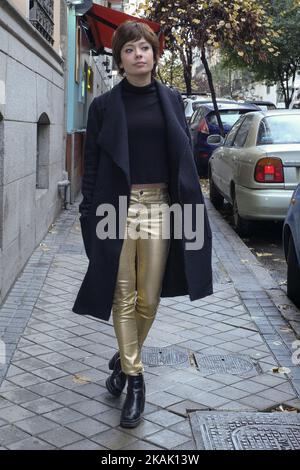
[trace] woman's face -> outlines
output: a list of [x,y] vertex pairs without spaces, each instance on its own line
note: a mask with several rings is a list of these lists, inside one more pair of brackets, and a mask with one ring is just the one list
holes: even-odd
[[121,50],[121,61],[120,66],[124,68],[127,77],[134,77],[135,79],[139,77],[151,80],[151,72],[153,68],[154,64],[153,50],[151,45],[143,36],[140,40],[136,41],[130,41],[124,44]]

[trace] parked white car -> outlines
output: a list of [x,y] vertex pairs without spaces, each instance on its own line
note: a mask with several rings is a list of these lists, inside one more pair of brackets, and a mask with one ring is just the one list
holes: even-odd
[[193,95],[193,97],[187,97],[183,98],[184,105],[185,109],[185,115],[188,123],[190,121],[191,117],[199,104],[200,103],[211,101],[211,98],[207,95],[201,95],[197,96],[197,97]]
[[271,111],[260,111],[248,113],[239,119],[228,134],[225,141],[220,135],[212,135],[208,137],[209,144],[220,145],[213,153],[209,162],[210,199],[217,208],[221,207],[225,198],[233,207],[233,216],[235,229],[242,235],[250,234],[252,220],[284,220],[293,191],[300,180],[300,110],[273,110]]
[[291,109],[300,109],[300,92],[299,88],[295,90],[294,95],[289,107]]

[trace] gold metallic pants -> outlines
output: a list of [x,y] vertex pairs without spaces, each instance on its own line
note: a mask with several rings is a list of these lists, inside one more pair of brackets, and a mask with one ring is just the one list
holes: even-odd
[[[114,327],[119,347],[122,370],[128,375],[136,375],[143,372],[143,365],[141,361],[141,349],[154,320],[160,300],[163,279],[169,247],[169,240],[162,235],[162,226],[168,216],[169,196],[167,188],[147,188],[140,189],[131,189],[130,201],[127,218],[125,235],[120,257],[118,273],[114,295],[112,312]],[[153,204],[162,206],[155,208]]]

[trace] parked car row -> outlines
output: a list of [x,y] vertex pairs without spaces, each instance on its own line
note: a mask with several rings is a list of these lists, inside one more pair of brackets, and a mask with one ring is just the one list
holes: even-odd
[[266,112],[258,111],[249,113],[239,119],[234,125],[225,140],[219,135],[213,135],[208,138],[208,143],[219,146],[213,153],[209,162],[210,196],[213,203],[219,208],[225,199],[233,205],[234,225],[239,233],[245,235],[250,232],[251,220],[284,220],[286,215],[293,192],[300,180],[300,110],[275,110]]
[[287,295],[300,309],[300,185],[299,183],[292,196],[290,204],[283,228],[283,244],[285,256],[287,263]]
[[[199,175],[206,175],[208,168],[208,162],[214,149],[212,145],[208,143],[207,139],[210,134],[220,134],[218,123],[211,98],[200,96],[202,97],[185,98],[185,112],[191,135],[193,144],[195,162]],[[241,115],[253,111],[264,111],[276,109],[276,107],[273,103],[266,101],[241,101],[237,102],[233,100],[221,98],[223,99],[217,99],[217,104],[219,109],[225,135],[226,136]]]
[[[194,113],[198,108],[200,106],[208,103],[212,104],[212,100],[211,96],[207,95],[199,95],[201,96],[196,96],[185,98],[183,100],[185,108],[185,114],[187,122],[190,123],[192,117]],[[237,102],[233,100],[223,98],[221,99],[217,99],[218,103],[233,103],[237,104]]]
[[[209,135],[215,134],[219,134],[219,127],[213,105],[210,101],[209,103],[208,103],[198,105],[198,106],[193,114],[189,125],[193,148],[195,162],[199,175],[207,174],[208,167],[208,163],[215,146],[210,144],[208,140]],[[254,105],[241,104],[219,101],[217,101],[220,115],[224,130],[226,136],[240,116],[252,111],[258,111],[258,108]]]
[[208,170],[210,194],[210,199],[216,208],[221,208],[225,200],[233,207],[233,223],[236,230],[239,234],[245,236],[251,234],[253,230],[253,222],[259,220],[274,220],[284,221],[283,232],[283,246],[288,268],[287,273],[287,295],[300,309],[300,129],[300,110],[292,109],[262,111],[258,110],[243,113],[233,125],[225,138],[216,133],[207,136],[207,144],[215,148],[208,162]]
[[267,101],[260,101],[256,100],[252,101],[247,100],[249,101],[244,101],[244,103],[249,104],[253,104],[257,106],[260,110],[264,111],[277,109],[276,105],[274,103]]

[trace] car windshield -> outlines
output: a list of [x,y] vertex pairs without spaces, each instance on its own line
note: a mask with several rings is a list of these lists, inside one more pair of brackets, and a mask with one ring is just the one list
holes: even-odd
[[[240,116],[246,112],[245,110],[239,109],[233,109],[231,110],[220,110],[220,115],[223,125],[233,126],[234,123],[238,120]],[[208,124],[216,126],[218,126],[217,118],[215,113],[211,113],[206,117]]]
[[[272,109],[271,107],[268,107],[268,105],[263,104],[259,104],[257,105],[261,110],[266,111],[269,109]],[[276,108],[273,108],[273,110],[274,109]]]
[[293,114],[295,115],[284,115],[270,116],[263,118],[260,124],[258,132],[257,141],[257,145],[280,144],[285,144],[300,143],[300,115]]
[[269,110],[273,110],[276,109],[276,106],[272,104],[257,104],[257,105],[261,110],[265,111]]

